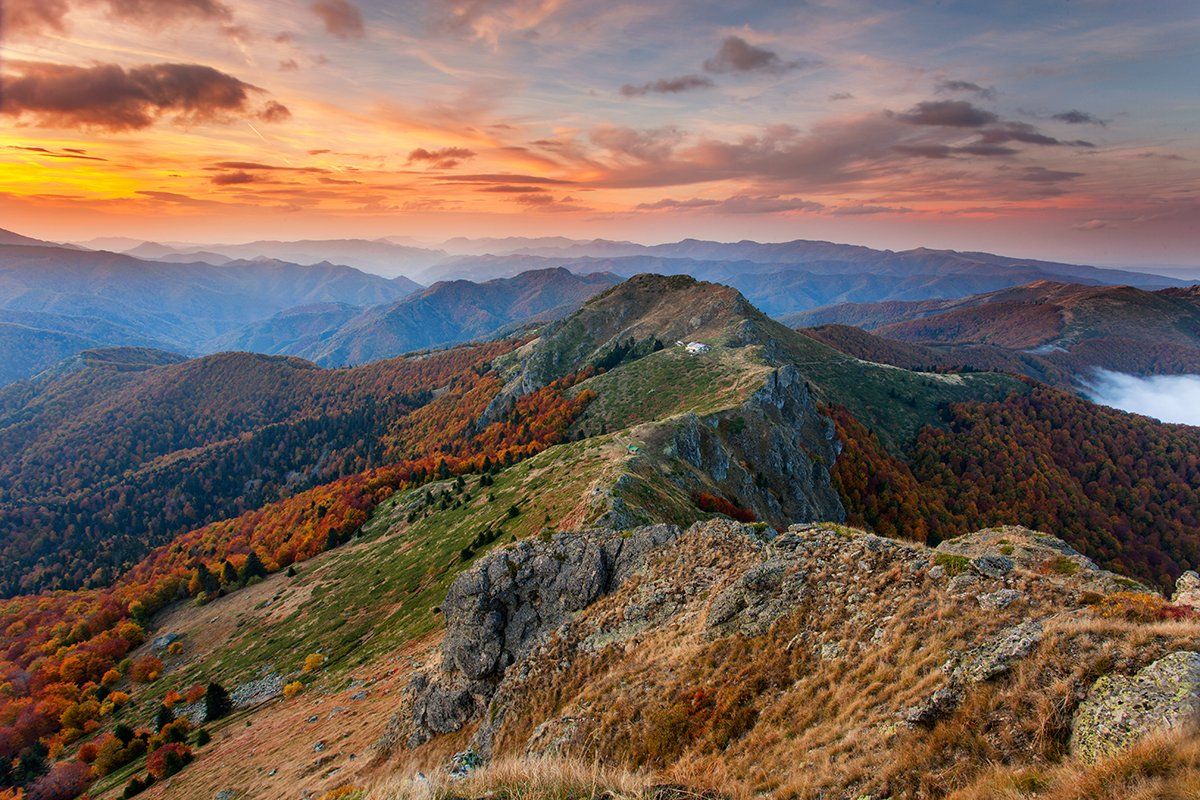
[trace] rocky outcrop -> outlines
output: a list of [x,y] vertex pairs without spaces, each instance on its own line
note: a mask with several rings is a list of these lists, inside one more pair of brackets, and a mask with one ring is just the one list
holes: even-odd
[[670,480],[690,491],[717,491],[754,511],[757,517],[782,529],[793,522],[844,520],[845,511],[829,473],[841,449],[832,421],[818,411],[803,374],[795,366],[784,366],[769,373],[761,388],[737,409],[706,416],[689,414],[665,424],[670,434],[662,449],[667,461],[663,466]]
[[929,726],[956,710],[968,690],[977,685],[997,678],[1009,672],[1015,662],[1028,656],[1044,636],[1042,621],[1032,620],[1004,629],[994,637],[970,650],[961,657],[952,659],[941,667],[948,675],[947,683],[923,702],[905,711],[902,716],[905,722],[914,725]]
[[1074,716],[1071,744],[1072,753],[1081,759],[1092,761],[1123,749],[1150,734],[1200,722],[1200,652],[1178,651],[1159,659],[1132,676],[1116,674],[1104,676],[1097,680]]
[[614,590],[644,563],[649,553],[679,536],[679,528],[662,525],[642,528],[627,534],[599,531],[555,535],[547,542],[524,541],[487,557],[453,582],[442,607],[447,623],[440,664],[435,673],[416,676],[409,688],[412,703],[410,745],[418,744],[435,734],[453,732],[483,711],[507,669],[526,656],[536,643],[604,594]]
[[735,632],[750,636],[763,634],[774,621],[799,605],[806,591],[805,574],[801,567],[784,559],[774,558],[750,569],[716,597],[709,610],[706,625],[715,636]]
[[1104,593],[1125,590],[1148,590],[1138,582],[1102,569],[1094,562],[1057,537],[1019,526],[1001,526],[978,531],[943,541],[935,548],[942,553],[967,559],[972,571],[986,577],[1000,577],[1015,568],[1042,575],[1051,580],[1067,583],[1082,589]]
[[1200,574],[1194,571],[1186,571],[1177,580],[1174,593],[1171,599],[1172,604],[1200,609]]
[[[887,772],[899,752],[946,751],[912,765],[914,775],[956,756],[953,733],[969,725],[984,751],[1020,761],[1036,726],[1024,709],[1054,708],[1069,716],[1082,697],[1077,676],[1115,670],[1131,672],[1167,652],[1191,647],[1167,631],[1151,644],[1139,633],[1095,616],[1091,572],[1045,568],[1048,556],[1070,554],[1062,542],[1027,531],[1028,542],[988,531],[955,541],[955,554],[827,523],[794,524],[782,532],[715,518],[680,530],[662,527],[621,532],[592,530],[521,543],[487,556],[455,584],[445,605],[447,637],[441,652],[414,682],[389,743],[418,745],[441,731],[462,731],[452,742],[487,759],[524,755],[587,758],[600,751],[635,763],[651,754],[718,753],[737,769],[803,755],[813,763],[835,763],[850,738],[859,746],[851,769],[823,773],[818,791],[825,797],[898,796]],[[413,758],[440,757],[444,743],[434,743]],[[1067,746],[1067,734],[1057,726],[1052,746]]]

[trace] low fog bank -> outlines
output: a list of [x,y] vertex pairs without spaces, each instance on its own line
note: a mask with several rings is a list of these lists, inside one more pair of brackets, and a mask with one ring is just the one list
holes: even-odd
[[1108,406],[1145,415],[1167,422],[1200,425],[1200,375],[1181,375],[1144,377],[1105,370],[1097,370],[1093,379],[1083,386],[1083,393],[1092,401]]

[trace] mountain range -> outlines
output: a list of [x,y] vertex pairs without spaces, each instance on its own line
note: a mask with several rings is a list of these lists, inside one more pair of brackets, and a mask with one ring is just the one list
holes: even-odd
[[[511,796],[503,786],[471,783],[481,762],[544,755],[539,776],[513,772],[521,792],[551,782],[562,797],[601,785],[648,800],[775,791],[798,796],[989,797],[987,786],[1055,786],[1114,764],[1186,787],[1187,732],[1164,723],[1168,700],[1138,695],[1139,730],[1162,734],[1150,754],[1105,727],[1105,687],[1148,669],[1144,683],[1174,698],[1182,684],[1175,661],[1200,637],[1200,614],[1187,604],[1188,570],[1200,563],[1200,490],[1195,479],[1200,430],[1119,412],[1034,381],[994,371],[922,371],[859,358],[769,317],[735,288],[682,275],[580,276],[559,270],[547,275],[579,309],[490,341],[332,370],[295,357],[224,353],[189,359],[145,347],[90,350],[0,391],[1,674],[18,677],[0,697],[0,745],[18,766],[2,780],[38,794],[65,783],[94,795],[385,797],[456,765],[460,797]],[[494,322],[500,307],[524,279],[446,289]],[[632,773],[618,778],[577,761],[595,755]],[[1033,287],[1058,304],[1082,289]],[[819,764],[796,771],[796,749]],[[925,347],[860,333],[899,349]],[[658,789],[633,782],[652,769]],[[1178,603],[1163,596],[1179,579]]]
[[[1058,384],[1073,385],[1097,368],[1144,375],[1200,372],[1200,294],[1195,287],[1162,289],[1152,292],[1130,286],[1087,286],[1040,281],[1023,286],[950,300],[837,305],[785,317],[790,324],[814,327],[813,334],[858,356],[893,363],[897,357],[908,365],[987,369],[1001,369]],[[903,352],[883,339],[914,346]]]
[[544,322],[572,312],[589,297],[620,282],[615,276],[602,273],[582,275],[559,268],[524,272],[516,276],[477,283],[464,280],[440,282],[395,302],[359,308],[343,304],[306,306],[288,310],[215,341],[211,347],[222,350],[245,350],[296,355],[326,366],[360,364],[405,353],[495,336],[511,326]]

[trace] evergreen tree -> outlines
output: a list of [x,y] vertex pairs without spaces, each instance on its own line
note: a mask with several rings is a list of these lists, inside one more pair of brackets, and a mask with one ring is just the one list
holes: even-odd
[[227,559],[222,563],[221,572],[220,583],[225,586],[230,586],[238,583],[238,575],[237,571],[231,562]]
[[229,714],[233,708],[232,701],[227,691],[220,684],[213,682],[208,684],[205,694],[205,721],[212,721],[217,720]]
[[267,576],[267,569],[255,550],[252,549],[248,554],[246,560],[242,566],[239,574],[240,582],[245,583],[254,578],[259,578]]
[[155,728],[156,732],[161,732],[163,728],[175,721],[174,711],[165,705],[160,705],[155,718]]

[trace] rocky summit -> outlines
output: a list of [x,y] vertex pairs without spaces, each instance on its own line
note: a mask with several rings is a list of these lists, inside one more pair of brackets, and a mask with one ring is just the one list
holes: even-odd
[[[930,548],[834,524],[797,524],[778,534],[768,527],[715,519],[682,529],[670,526],[563,533],[497,550],[456,579],[442,608],[447,628],[440,648],[414,675],[379,752],[422,754],[446,735],[482,759],[604,756],[638,764],[724,770],[729,784],[784,794],[799,790],[831,797],[915,796],[932,788],[935,777],[965,759],[1027,759],[1030,751],[1047,760],[1069,747],[1087,759],[1127,747],[1147,733],[1188,725],[1196,703],[1197,654],[1179,652],[1192,628],[1152,630],[1124,623],[1103,609],[1118,607],[1135,583],[1103,570],[1053,536],[1015,527],[982,530]],[[812,769],[780,775],[771,768],[799,755]]]

